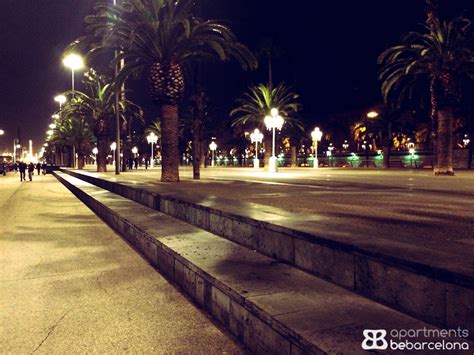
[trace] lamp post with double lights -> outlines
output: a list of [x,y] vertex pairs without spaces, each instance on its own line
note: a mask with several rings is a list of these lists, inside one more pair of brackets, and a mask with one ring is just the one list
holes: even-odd
[[269,162],[269,172],[273,173],[278,171],[278,161],[275,155],[275,133],[276,129],[281,130],[284,123],[284,119],[280,116],[277,108],[272,108],[269,115],[265,116],[264,122],[268,130],[272,130],[272,155]]
[[254,168],[258,169],[259,168],[258,149],[258,143],[262,143],[263,139],[263,135],[259,130],[257,127],[250,135],[251,142],[254,143],[255,143],[255,152],[254,163],[253,161]]
[[158,140],[158,136],[153,132],[149,132],[151,133],[147,136],[147,141],[151,146],[150,166],[150,168],[153,168],[154,166],[154,159],[153,144],[156,144]]
[[318,141],[321,141],[322,136],[323,132],[318,128],[320,127],[315,127],[315,129],[311,132],[312,142],[313,140],[314,153],[313,168],[317,168],[319,167],[318,154]]
[[209,144],[209,148],[211,151],[211,157],[212,155],[211,162],[211,167],[214,167],[215,165],[215,152],[217,148],[217,144],[213,141]]

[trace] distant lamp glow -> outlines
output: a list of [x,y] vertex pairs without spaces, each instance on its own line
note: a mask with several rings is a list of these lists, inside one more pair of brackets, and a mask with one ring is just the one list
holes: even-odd
[[214,166],[215,164],[214,160],[215,152],[217,148],[217,144],[213,141],[209,144],[209,148],[211,151],[211,156],[212,154],[211,161],[211,166]]
[[367,117],[370,118],[374,118],[378,117],[379,113],[375,111],[371,111],[367,113]]
[[255,152],[254,163],[253,161],[254,168],[258,169],[259,168],[258,149],[258,143],[261,143],[263,140],[263,135],[259,130],[257,127],[250,135],[251,142],[254,143],[255,143]]
[[149,132],[151,133],[145,138],[147,138],[147,142],[151,145],[151,150],[150,163],[150,167],[153,168],[154,166],[154,159],[153,144],[156,144],[158,140],[158,136],[153,132]]
[[264,120],[265,126],[266,124],[267,129],[272,131],[272,155],[270,159],[269,166],[269,172],[277,172],[278,170],[277,165],[278,167],[278,161],[275,155],[275,129],[281,130],[284,123],[284,119],[280,116],[277,108],[272,108],[270,112],[271,116],[267,115]]
[[321,140],[323,132],[318,128],[320,127],[315,127],[315,128],[311,133],[311,135],[314,147],[314,155],[313,168],[318,168],[319,166],[318,155],[318,149],[317,151],[318,145],[318,141],[322,141]]
[[346,140],[344,140],[344,144],[343,142],[342,146],[345,151],[347,151],[347,150],[349,146],[348,141]]
[[467,134],[465,134],[463,140],[464,147],[467,147],[468,144],[469,146],[470,140]]
[[63,95],[58,95],[54,97],[54,100],[59,103],[59,104],[60,110],[62,106],[66,101],[67,100],[65,96]]
[[132,153],[136,156],[137,152],[138,154],[138,149],[136,146],[131,149]]
[[4,135],[5,133],[5,131],[1,129],[0,130],[0,135]]
[[112,142],[110,145],[110,149],[112,150],[113,163],[111,164],[115,166],[116,162],[115,157],[115,151],[117,147],[117,143],[116,142]]

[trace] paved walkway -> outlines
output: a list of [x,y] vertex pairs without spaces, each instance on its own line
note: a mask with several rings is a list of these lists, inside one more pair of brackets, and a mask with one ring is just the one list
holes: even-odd
[[2,228],[0,239],[0,353],[27,353],[161,353],[165,352],[200,353],[243,353],[238,345],[204,315],[162,277],[127,244],[78,200],[52,176],[34,176],[33,182],[20,183],[15,175],[0,177],[0,224]]

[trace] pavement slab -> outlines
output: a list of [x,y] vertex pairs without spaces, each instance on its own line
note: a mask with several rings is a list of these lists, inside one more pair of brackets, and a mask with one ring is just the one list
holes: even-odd
[[13,354],[34,353],[56,354],[73,353],[245,353],[244,349],[229,335],[157,272],[127,243],[75,197],[52,176],[34,176],[33,182],[20,183],[14,175],[0,176],[0,222],[2,229],[0,240],[0,352]]

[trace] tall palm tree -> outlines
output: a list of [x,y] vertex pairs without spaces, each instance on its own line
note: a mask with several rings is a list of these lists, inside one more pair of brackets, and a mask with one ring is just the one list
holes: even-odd
[[178,105],[182,98],[185,86],[184,73],[187,65],[197,60],[207,60],[217,58],[221,60],[237,59],[244,69],[257,67],[256,59],[246,47],[239,43],[229,27],[217,21],[199,19],[193,15],[193,0],[123,0],[119,6],[112,6],[108,3],[102,2],[95,6],[96,14],[86,18],[89,34],[83,42],[93,43],[92,51],[103,49],[115,49],[121,51],[116,60],[125,60],[125,64],[119,76],[119,80],[124,80],[132,74],[140,75],[144,69],[147,70],[150,94],[153,101],[160,106],[162,121],[162,151],[163,155],[161,180],[165,182],[179,182],[178,117]]
[[431,98],[431,108],[433,119],[436,123],[436,141],[434,174],[443,174],[450,175],[454,174],[452,160],[453,138],[453,113],[459,101],[460,96],[459,83],[460,78],[466,75],[473,77],[474,73],[473,63],[474,53],[471,42],[472,30],[471,22],[464,18],[459,18],[446,22],[441,22],[431,13],[426,33],[411,32],[404,36],[401,44],[387,49],[378,57],[378,63],[383,65],[378,78],[382,80],[382,93],[386,101],[400,101],[412,99],[417,86],[422,86],[424,90],[429,90]]
[[[110,127],[114,119],[116,111],[115,100],[116,87],[112,85],[107,77],[99,74],[92,69],[86,73],[83,82],[85,87],[85,91],[69,91],[63,94],[71,98],[62,109],[62,115],[66,117],[81,117],[87,120],[93,128],[94,135],[97,139],[97,146],[98,150],[97,159],[97,171],[102,172],[106,172],[108,145],[109,147]],[[143,120],[143,113],[140,107],[129,100],[122,100],[119,104],[120,117],[124,120],[134,118],[139,120]]]
[[[238,106],[230,112],[231,117],[235,117],[232,123],[232,127],[239,126],[247,126],[250,124],[254,127],[258,127],[262,132],[266,129],[264,122],[264,117],[269,114],[271,108],[277,108],[280,114],[285,120],[285,126],[293,129],[304,130],[302,122],[296,118],[297,112],[301,110],[302,106],[298,101],[299,95],[292,91],[293,88],[286,86],[283,82],[274,87],[270,83],[266,85],[261,84],[250,86],[241,98],[237,99]],[[268,148],[271,144],[271,138],[268,134],[264,136],[265,138],[265,163],[267,166],[271,152]]]

